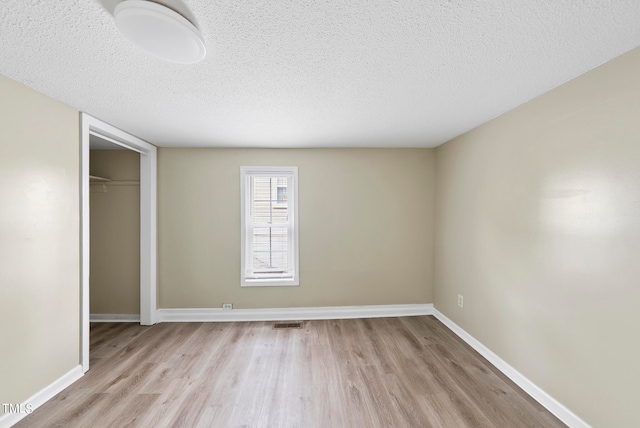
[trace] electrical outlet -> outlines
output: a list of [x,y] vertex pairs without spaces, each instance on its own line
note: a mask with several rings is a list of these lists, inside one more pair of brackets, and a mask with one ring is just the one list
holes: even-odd
[[464,296],[459,294],[458,295],[458,306],[461,308],[465,307],[464,306]]
[[233,309],[233,305],[230,303],[223,303],[222,305],[222,309],[225,310],[229,310]]

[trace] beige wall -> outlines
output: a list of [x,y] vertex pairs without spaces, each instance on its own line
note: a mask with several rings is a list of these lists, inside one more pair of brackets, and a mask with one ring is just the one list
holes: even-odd
[[140,182],[140,154],[129,150],[90,150],[90,174],[111,179],[115,181],[104,185],[92,185],[90,197],[90,314],[140,314],[140,185],[133,182]]
[[[432,303],[432,241],[434,174],[434,149],[273,149],[172,149],[160,148],[158,161],[159,185],[159,307],[166,308],[220,307],[222,303],[234,303],[234,308],[287,307]],[[240,287],[240,169],[242,165],[299,166],[300,287]]]
[[[640,49],[636,49],[438,148],[437,152],[435,301],[436,307],[514,367],[593,426],[600,427],[640,426],[637,406],[640,399],[640,339],[640,158]],[[455,305],[458,292],[465,297],[464,310]]]
[[20,403],[75,367],[79,364],[79,297],[79,116],[77,111],[0,75],[0,324],[2,335],[0,350],[0,403]]

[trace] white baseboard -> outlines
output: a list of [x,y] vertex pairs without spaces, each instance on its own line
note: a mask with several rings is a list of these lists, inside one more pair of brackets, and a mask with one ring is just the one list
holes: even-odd
[[90,314],[90,322],[140,322],[140,314]]
[[225,322],[248,321],[270,321],[342,319],[392,317],[428,315],[433,314],[433,304],[403,304],[399,305],[346,306],[285,308],[239,309],[224,310],[220,308],[208,308],[158,309],[158,322]]
[[[20,408],[24,409],[25,407],[33,411],[55,396],[57,394],[79,379],[84,375],[81,365],[78,365],[68,372],[20,404]],[[0,416],[0,428],[10,427],[17,423],[30,413],[7,413]]]
[[572,428],[591,428],[588,424],[551,396],[532,382],[527,378],[472,336],[436,309],[434,307],[433,315],[453,332],[485,358],[500,371],[564,423]]

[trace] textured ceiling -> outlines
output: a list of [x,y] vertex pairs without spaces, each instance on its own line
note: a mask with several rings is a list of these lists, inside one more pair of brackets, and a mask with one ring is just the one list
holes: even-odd
[[367,0],[163,0],[191,20],[202,32],[209,53],[203,61],[192,66],[166,63],[137,48],[118,32],[111,15],[117,0],[3,0],[0,9],[0,73],[160,146],[329,147],[434,147],[633,48],[640,45],[640,0],[563,0],[435,0],[431,1]]

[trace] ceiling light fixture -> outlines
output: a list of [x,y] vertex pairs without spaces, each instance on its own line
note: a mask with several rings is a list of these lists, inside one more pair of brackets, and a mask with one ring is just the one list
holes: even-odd
[[173,10],[160,4],[144,0],[125,0],[116,5],[114,12],[114,19],[119,30],[132,42],[149,52],[167,61],[185,64],[195,63],[205,58],[206,50],[203,39],[197,28],[188,20]]

